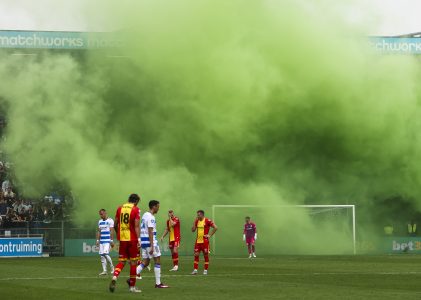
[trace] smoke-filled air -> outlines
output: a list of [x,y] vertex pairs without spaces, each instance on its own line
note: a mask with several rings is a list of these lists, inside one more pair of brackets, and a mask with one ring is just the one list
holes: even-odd
[[303,209],[280,208],[274,205],[315,204],[356,204],[357,237],[361,240],[374,236],[377,224],[383,226],[382,205],[387,199],[400,198],[414,211],[421,208],[421,92],[419,82],[419,61],[413,57],[380,54],[371,48],[364,29],[343,20],[332,0],[310,5],[303,1],[124,1],[118,6],[86,7],[91,15],[114,26],[119,42],[117,47],[104,50],[89,50],[75,54],[46,52],[33,56],[0,56],[0,102],[8,117],[8,127],[2,147],[14,163],[18,182],[25,186],[24,195],[31,196],[43,195],[54,182],[62,182],[69,186],[76,200],[73,218],[79,224],[96,224],[98,208],[106,208],[112,216],[118,205],[124,203],[130,193],[138,193],[142,199],[140,207],[144,212],[150,199],[161,200],[161,210],[157,216],[158,230],[162,232],[167,210],[171,207],[181,218],[184,242],[193,240],[189,231],[197,209],[204,209],[209,218],[213,204],[261,205],[267,208],[216,209],[215,221],[220,228],[216,236],[217,253],[228,253],[241,248],[243,216],[250,215],[257,223],[262,253],[351,253],[352,245],[349,212],[317,222],[318,215]]

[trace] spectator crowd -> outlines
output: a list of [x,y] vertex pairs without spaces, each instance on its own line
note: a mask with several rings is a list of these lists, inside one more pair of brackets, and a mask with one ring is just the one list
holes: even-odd
[[55,192],[37,199],[32,199],[24,197],[19,194],[19,188],[14,185],[13,175],[12,171],[11,164],[0,161],[0,178],[1,182],[0,199],[0,228],[24,227],[29,226],[35,222],[40,222],[49,223],[55,220],[63,220],[66,216],[66,197],[64,192]]

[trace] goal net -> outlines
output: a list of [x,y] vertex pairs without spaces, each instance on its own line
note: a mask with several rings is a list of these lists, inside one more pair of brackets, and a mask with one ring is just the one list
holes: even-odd
[[356,254],[356,236],[355,205],[279,205],[271,206],[249,205],[212,205],[212,218],[219,228],[211,244],[211,250],[218,255],[230,255],[235,256],[248,254],[243,237],[243,230],[246,216],[250,217],[257,227],[256,254],[265,254],[269,255],[290,254],[322,255],[329,254]]

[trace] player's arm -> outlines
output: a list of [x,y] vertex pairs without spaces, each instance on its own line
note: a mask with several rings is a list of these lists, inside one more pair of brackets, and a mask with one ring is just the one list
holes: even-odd
[[257,227],[255,226],[254,230],[255,228],[255,232],[254,239],[257,240]]
[[135,219],[135,231],[138,242],[138,246],[140,249],[140,219]]
[[114,230],[117,231],[119,226],[120,216],[120,209],[117,209],[116,214],[114,220]]
[[115,233],[114,226],[110,226],[110,237],[111,241],[110,243],[113,248],[114,245],[114,239]]
[[162,242],[165,237],[169,232],[168,228],[165,228],[164,232],[160,239],[161,241]]
[[149,252],[150,255],[153,255],[154,251],[154,241],[153,237],[154,237],[153,231],[153,227],[148,227],[148,231],[149,239],[151,247],[149,248],[151,248]]
[[213,223],[211,226],[212,230],[211,231],[208,235],[208,238],[212,237],[218,229],[217,225]]
[[100,229],[98,226],[96,234],[96,246],[99,246],[100,233]]
[[197,218],[194,222],[192,229],[192,232],[195,232],[197,228],[197,220],[198,222]]
[[172,227],[176,226],[177,224],[177,220],[172,220],[170,217],[169,222],[169,226]]
[[247,240],[246,239],[246,228],[244,225],[243,234],[243,241]]

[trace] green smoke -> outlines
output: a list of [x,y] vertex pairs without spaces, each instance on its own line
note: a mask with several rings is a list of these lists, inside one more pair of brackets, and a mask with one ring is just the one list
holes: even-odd
[[[171,207],[182,217],[184,234],[190,242],[189,226],[197,209],[205,209],[209,215],[212,204],[356,204],[361,214],[359,222],[368,224],[373,211],[382,209],[375,200],[399,195],[418,200],[421,170],[418,164],[421,146],[419,137],[420,107],[419,73],[417,59],[407,56],[381,56],[370,49],[361,29],[352,28],[343,21],[329,0],[313,6],[297,1],[139,1],[127,1],[117,7],[111,6],[94,10],[97,16],[105,14],[109,22],[125,29],[118,32],[124,46],[104,52],[95,50],[80,54],[39,53],[37,57],[15,57],[5,54],[0,57],[0,100],[7,109],[9,123],[4,147],[15,163],[16,174],[27,195],[41,195],[57,180],[67,182],[78,199],[75,219],[83,223],[95,221],[97,209],[104,207],[113,212],[133,191],[139,193],[145,202],[140,206],[144,210],[148,199],[161,199],[163,211]],[[350,234],[338,229],[335,221],[318,228],[304,211],[281,209],[251,210],[240,209],[235,212],[223,211],[218,219],[222,247],[228,252],[241,246],[234,238],[241,238],[243,216],[255,214],[262,237],[261,245],[273,253],[283,248],[294,252],[340,253],[349,251]],[[333,238],[336,244],[327,250],[324,246]],[[414,207],[421,208],[417,200],[411,200]]]

